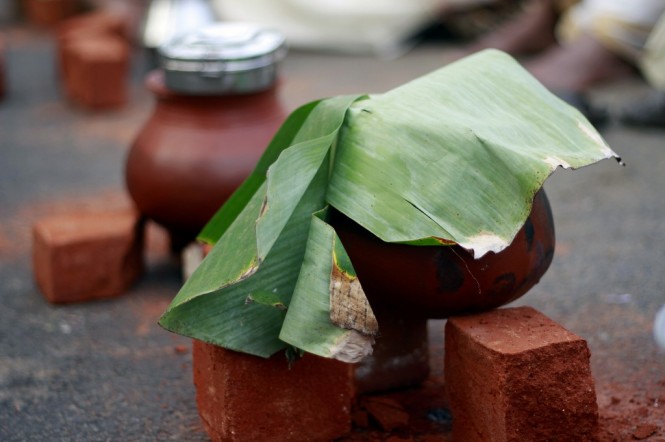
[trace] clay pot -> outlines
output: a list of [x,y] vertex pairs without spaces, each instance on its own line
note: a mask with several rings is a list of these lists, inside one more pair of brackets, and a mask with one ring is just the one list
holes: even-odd
[[498,253],[489,253],[477,260],[466,250],[458,246],[417,247],[383,242],[345,216],[335,212],[332,222],[349,255],[371,305],[376,308],[398,312],[400,317],[429,318],[439,318],[496,308],[520,297],[536,284],[549,266],[553,257],[555,240],[554,227],[550,208],[545,192],[541,190],[536,194],[530,216],[509,247]]
[[157,99],[154,111],[140,131],[131,147],[126,164],[126,181],[129,192],[142,214],[162,225],[170,232],[174,246],[183,245],[194,238],[220,207],[251,172],[262,153],[287,115],[278,98],[276,86],[266,91],[242,95],[206,96],[176,93],[166,88],[162,71],[153,71],[147,76],[146,85]]
[[509,247],[498,253],[489,253],[477,260],[466,250],[458,246],[442,246],[422,247],[385,243],[350,219],[335,210],[332,214],[331,223],[343,242],[378,320],[380,332],[374,347],[374,354],[360,362],[355,371],[356,388],[363,393],[415,386],[424,381],[429,374],[427,318],[441,318],[496,308],[520,297],[536,284],[550,265],[554,252],[555,236],[551,211],[545,192],[541,190],[536,194],[531,212],[526,222]]

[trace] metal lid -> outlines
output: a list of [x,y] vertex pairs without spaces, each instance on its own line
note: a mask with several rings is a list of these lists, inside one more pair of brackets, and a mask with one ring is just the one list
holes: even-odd
[[183,35],[160,47],[159,51],[167,87],[179,91],[200,94],[243,93],[259,91],[268,88],[274,83],[276,76],[276,66],[284,57],[286,53],[285,36],[278,31],[264,28],[257,25],[248,23],[217,23],[195,32]]

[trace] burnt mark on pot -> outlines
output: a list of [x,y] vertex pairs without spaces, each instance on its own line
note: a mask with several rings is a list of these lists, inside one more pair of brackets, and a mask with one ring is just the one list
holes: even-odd
[[544,273],[550,265],[553,259],[554,255],[555,252],[554,247],[549,247],[551,248],[546,249],[543,255],[539,264],[542,268],[542,272]]
[[546,221],[546,225],[549,225],[552,230],[552,236],[554,233],[554,222],[552,210],[546,195],[544,191],[540,191],[538,195],[543,201],[542,207],[543,205],[545,213]]
[[531,219],[531,217],[529,217],[526,221],[523,228],[524,229],[527,245],[527,250],[530,251],[532,250],[535,233],[535,228],[533,223]]
[[519,292],[525,292],[538,283],[552,262],[554,254],[554,247],[550,247],[546,249],[540,241],[536,241],[535,252],[528,275],[519,285],[516,290]]
[[463,286],[465,277],[463,268],[461,267],[460,258],[455,255],[447,248],[442,248],[435,254],[436,269],[436,273],[438,285],[438,291],[444,293],[452,293],[457,291]]
[[516,287],[516,278],[514,273],[505,273],[495,278],[492,287],[492,292],[493,296],[501,297],[505,297],[506,295],[510,295],[515,291]]
[[554,255],[554,247],[549,247],[546,249],[542,243],[543,242],[538,242],[536,246],[536,250],[534,258],[534,263],[533,268],[539,270],[535,271],[531,271],[530,273],[544,273],[551,263],[553,259]]

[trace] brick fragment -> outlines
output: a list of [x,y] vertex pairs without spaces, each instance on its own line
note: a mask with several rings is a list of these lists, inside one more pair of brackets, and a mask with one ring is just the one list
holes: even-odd
[[632,437],[637,440],[641,440],[646,439],[653,435],[658,431],[658,427],[656,425],[648,424],[639,424],[632,433]]
[[393,399],[382,397],[368,397],[363,400],[362,405],[378,425],[385,431],[392,431],[396,429],[408,427],[410,417],[408,413],[400,403]]
[[284,353],[280,352],[269,359],[265,359],[225,349],[195,340],[193,344],[193,357],[194,379],[199,414],[212,441],[330,441],[347,434],[351,427],[351,411],[354,394],[352,365],[307,354],[289,367]]
[[477,315],[450,318],[446,324],[445,355],[446,386],[453,416],[453,439],[471,442],[541,440],[556,441],[598,441],[598,412],[594,386],[589,364],[590,354],[585,340],[565,329],[539,312],[528,307],[495,310]]
[[64,303],[86,301],[91,299],[112,297],[120,295],[136,280],[143,270],[142,250],[143,246],[143,225],[137,212],[132,209],[113,211],[62,215],[44,219],[36,223],[33,228],[33,269],[35,278],[46,299],[53,303]]

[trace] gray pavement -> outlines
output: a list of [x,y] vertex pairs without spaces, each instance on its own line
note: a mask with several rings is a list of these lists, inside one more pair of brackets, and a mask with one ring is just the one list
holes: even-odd
[[[197,415],[191,378],[191,351],[178,351],[190,341],[163,331],[155,322],[181,284],[178,266],[156,239],[149,248],[147,273],[125,296],[112,300],[56,307],[46,303],[33,281],[30,260],[32,223],[44,216],[75,210],[124,204],[123,165],[128,146],[152,108],[152,100],[141,84],[143,68],[139,57],[134,65],[130,104],[119,111],[90,113],[65,103],[59,91],[52,44],[47,32],[17,28],[9,29],[8,95],[0,104],[0,441],[206,440]],[[611,125],[602,132],[611,146],[625,158],[626,168],[610,160],[575,172],[559,171],[545,184],[555,217],[557,249],[553,265],[538,286],[516,303],[531,305],[589,341],[600,406],[609,407],[618,394],[629,395],[645,422],[665,421],[659,403],[665,403],[665,354],[655,346],[651,328],[656,309],[665,303],[665,131],[639,131]],[[283,95],[289,108],[319,97],[358,92],[381,92],[445,64],[447,47],[426,44],[395,60],[291,52],[284,65]],[[596,92],[595,99],[613,104],[646,89],[637,79]],[[439,333],[441,322],[432,322],[432,331]],[[656,435],[665,435],[662,424]]]

